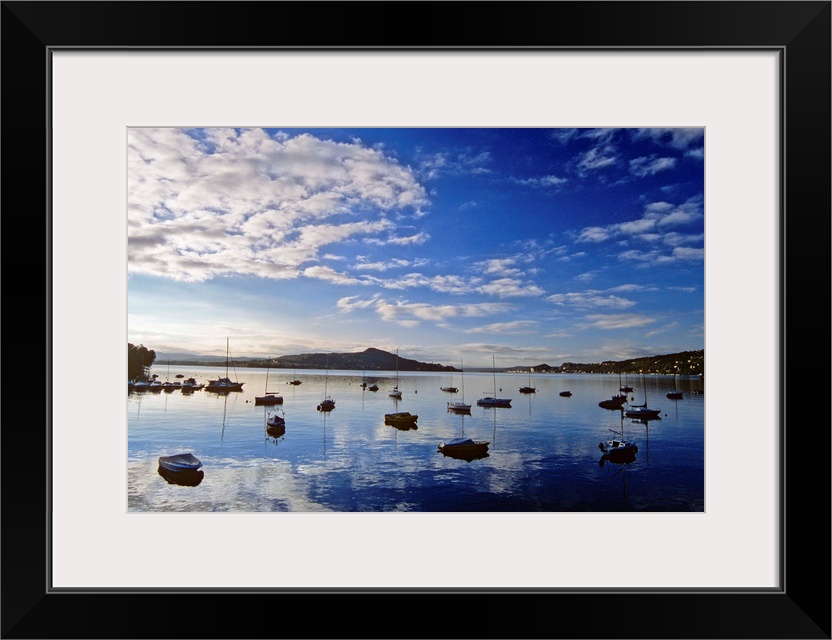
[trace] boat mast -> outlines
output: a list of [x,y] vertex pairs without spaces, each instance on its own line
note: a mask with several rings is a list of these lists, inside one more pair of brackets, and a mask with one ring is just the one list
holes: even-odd
[[494,393],[494,394],[495,399],[497,395],[496,378],[496,371],[494,355],[492,353],[492,369],[493,373]]
[[265,386],[264,390],[264,394],[268,394],[268,379],[269,375],[270,363],[271,358],[269,358],[267,365],[267,372]]
[[226,365],[226,378],[228,378],[228,374],[229,356],[229,339],[227,336],[227,344]]

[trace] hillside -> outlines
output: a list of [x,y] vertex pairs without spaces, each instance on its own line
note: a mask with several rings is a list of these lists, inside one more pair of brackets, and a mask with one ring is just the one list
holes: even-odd
[[[531,367],[534,373],[627,373],[700,375],[704,373],[704,350],[696,350],[617,361],[605,361],[598,363],[575,363],[567,362],[554,367],[544,363]],[[378,371],[391,371],[396,369],[396,354],[373,348],[368,348],[362,352],[352,353],[315,353],[280,356],[271,360],[271,368],[296,369],[325,369],[328,365],[330,369]],[[399,371],[420,371],[459,372],[455,367],[432,363],[426,363],[399,357]],[[170,365],[225,366],[225,358],[192,356],[179,359],[170,358]],[[229,363],[236,367],[251,367],[264,368],[270,365],[267,358],[232,358]],[[528,365],[499,368],[498,371],[528,372]],[[470,368],[469,371],[491,371],[484,368]]]
[[700,375],[704,374],[704,350],[697,350],[638,358],[620,361],[606,361],[599,363],[564,363],[559,367],[548,367],[548,365],[539,365],[547,368],[540,371],[550,370],[555,373],[628,373],[663,374]]
[[[270,368],[296,369],[322,369],[326,368],[346,370],[387,371],[396,370],[396,354],[373,348],[369,348],[362,352],[352,353],[317,353],[280,356],[271,360]],[[400,371],[426,371],[449,372],[458,371],[454,367],[431,363],[425,363],[410,359],[399,357],[398,367]],[[236,367],[253,367],[264,368],[269,366],[269,360],[265,358],[231,358],[229,363]],[[225,366],[225,360],[209,361],[192,359],[176,361],[171,360],[170,365]]]

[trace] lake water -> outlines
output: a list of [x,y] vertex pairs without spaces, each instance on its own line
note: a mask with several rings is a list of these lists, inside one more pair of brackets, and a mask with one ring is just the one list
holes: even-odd
[[[513,399],[510,408],[476,406],[477,399],[495,392],[493,373],[400,373],[401,401],[387,396],[395,381],[395,372],[367,372],[367,381],[379,384],[377,393],[362,389],[362,371],[345,371],[241,369],[229,372],[230,379],[245,382],[242,392],[128,392],[128,510],[138,512],[174,511],[185,512],[392,512],[704,512],[704,396],[700,379],[679,378],[682,400],[668,400],[665,394],[675,386],[671,376],[628,377],[633,403],[643,404],[646,392],[648,407],[661,409],[660,419],[642,423],[622,418],[620,411],[603,409],[597,404],[618,392],[619,376],[603,375],[536,374],[531,381],[537,392],[523,395],[517,389],[530,383],[528,374],[496,374],[497,396]],[[438,443],[461,435],[490,442],[487,457],[467,461],[439,453]],[[158,456],[190,451],[204,463],[200,473],[185,478],[165,477],[159,472]],[[598,445],[623,428],[626,437],[636,439],[639,448],[633,459],[625,462],[604,461]],[[179,373],[203,383],[226,373],[224,368],[171,366],[170,378]],[[419,416],[415,428],[405,430],[385,424],[384,414],[403,410]],[[273,407],[255,406],[254,397],[264,394],[267,374],[269,391],[283,396],[284,403]],[[266,429],[267,416],[276,411],[286,419],[285,432],[272,435]],[[447,402],[463,400],[472,406],[470,415],[448,413]],[[337,404],[330,413],[316,410],[325,388]],[[440,391],[444,386],[457,386],[465,394]],[[571,398],[558,395],[568,389]],[[302,385],[286,384],[296,378]],[[164,380],[167,372],[156,370]]]

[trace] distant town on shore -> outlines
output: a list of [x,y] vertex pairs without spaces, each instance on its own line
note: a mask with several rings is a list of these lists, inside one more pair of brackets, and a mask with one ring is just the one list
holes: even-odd
[[[363,351],[354,353],[313,353],[281,356],[272,358],[231,358],[227,363],[239,368],[312,369],[328,369],[367,371],[388,371],[398,369],[402,371],[414,371],[459,372],[457,367],[421,362],[399,356],[397,365],[397,354],[374,348],[369,348]],[[543,363],[531,366],[519,364],[507,367],[496,367],[499,372],[547,373],[573,373],[589,374],[642,373],[646,375],[675,375],[702,376],[704,372],[704,349],[614,361],[606,361],[595,363],[580,363],[564,362],[559,367]],[[186,366],[226,366],[226,358],[219,356],[198,356],[190,354],[163,355],[157,360],[156,353],[141,346],[128,345],[128,356],[137,357],[142,351],[145,355],[144,365],[160,364]],[[471,367],[465,371],[491,371],[491,368]]]

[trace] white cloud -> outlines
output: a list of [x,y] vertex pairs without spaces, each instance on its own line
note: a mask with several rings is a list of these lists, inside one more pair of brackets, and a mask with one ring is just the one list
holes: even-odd
[[637,140],[647,138],[651,139],[657,144],[681,150],[686,150],[692,147],[700,147],[704,137],[704,128],[644,128],[632,130],[633,139]]
[[337,284],[358,284],[360,281],[346,274],[338,272],[329,267],[323,266],[313,266],[303,270],[302,274],[307,277],[326,281]]
[[384,322],[391,322],[410,327],[415,326],[426,320],[440,325],[453,318],[464,318],[481,317],[507,311],[510,307],[503,303],[488,303],[453,305],[435,305],[424,303],[413,303],[405,301],[388,302],[379,298],[374,304],[375,310]]
[[500,278],[476,287],[478,292],[503,298],[508,297],[515,297],[538,296],[545,292],[542,288],[531,282],[523,282],[515,278]]
[[578,157],[575,161],[578,173],[582,176],[586,176],[591,172],[617,164],[618,157],[617,152],[614,146],[606,144],[602,144],[589,150]]
[[272,137],[260,129],[239,130],[229,129],[186,130],[171,128],[132,128],[128,130],[128,255],[130,270],[185,281],[204,281],[220,275],[239,274],[271,278],[297,277],[303,263],[316,260],[324,247],[349,239],[375,239],[380,232],[388,232],[388,243],[424,243],[427,234],[398,237],[396,225],[386,216],[407,211],[419,216],[429,203],[427,194],[410,171],[378,149],[320,139],[308,134],[290,137],[283,132]]
[[671,169],[675,166],[676,159],[668,157],[659,157],[654,155],[647,157],[643,157],[632,159],[629,163],[630,172],[639,177],[644,177],[654,175],[658,172]]
[[596,291],[586,291],[588,292],[576,293],[554,294],[547,297],[546,299],[554,304],[561,306],[570,306],[578,308],[586,308],[625,309],[633,306],[637,303],[631,300],[612,295],[601,295],[601,293]]
[[526,334],[535,333],[539,325],[537,321],[511,321],[513,322],[495,323],[466,330],[465,333],[470,333],[474,334],[479,333],[516,334]]
[[652,323],[656,320],[639,315],[634,314],[620,314],[616,315],[591,315],[586,317],[587,322],[585,326],[608,330],[632,328],[644,326]]

